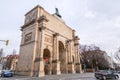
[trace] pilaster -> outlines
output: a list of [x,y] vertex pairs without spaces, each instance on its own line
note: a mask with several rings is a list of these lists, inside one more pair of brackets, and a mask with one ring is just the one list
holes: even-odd
[[40,50],[39,55],[40,59],[39,66],[39,73],[38,77],[41,77],[45,75],[44,69],[45,65],[44,67],[43,55],[43,51],[44,47],[43,48],[44,42],[44,30],[46,29],[45,25],[46,27],[46,22],[48,22],[47,18],[43,15],[44,16],[42,16],[38,19],[39,25],[39,31],[41,32],[40,37]]
[[82,73],[82,67],[80,63],[76,63],[76,73]]
[[74,38],[75,44],[74,43],[75,48],[76,60],[76,71],[77,73],[81,73],[82,71],[82,69],[80,59],[79,46],[79,40],[78,36],[75,36],[75,40]]
[[34,74],[35,69],[34,68],[35,62],[34,61],[36,57],[36,55],[38,48],[37,50],[38,44],[38,33],[39,33],[38,29],[38,25],[39,25],[37,21],[35,23],[35,40],[33,53],[32,63],[31,68],[30,76],[32,77]]
[[66,44],[67,46],[67,51],[69,56],[67,57],[69,58],[68,61],[68,73],[75,73],[75,68],[72,58],[72,40],[67,40]]
[[60,34],[56,33],[53,35],[53,54],[54,54],[52,63],[53,63],[52,69],[52,73],[55,74],[61,74],[60,70],[60,66],[59,55],[58,47],[58,43],[57,39],[59,35]]
[[75,67],[73,63],[74,62],[68,62],[68,73],[75,73]]

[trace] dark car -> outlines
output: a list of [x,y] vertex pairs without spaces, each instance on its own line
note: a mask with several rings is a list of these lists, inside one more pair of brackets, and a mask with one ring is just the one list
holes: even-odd
[[120,71],[117,71],[118,74],[120,74]]
[[10,70],[3,70],[1,76],[4,77],[12,77],[13,76],[13,72]]
[[119,78],[118,74],[111,70],[100,70],[96,72],[95,71],[95,76],[96,78],[101,80],[112,79],[118,79]]

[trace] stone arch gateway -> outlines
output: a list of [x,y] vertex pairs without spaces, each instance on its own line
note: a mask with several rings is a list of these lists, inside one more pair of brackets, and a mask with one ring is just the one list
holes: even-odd
[[[56,75],[64,73],[72,73],[79,72],[79,74],[82,70],[81,69],[80,57],[79,52],[79,40],[78,36],[75,36],[75,30],[74,30],[66,25],[64,21],[58,15],[54,14],[50,14],[46,11],[41,6],[37,5],[37,6],[25,14],[25,22],[23,26],[21,28],[22,33],[21,38],[20,52],[20,56],[18,61],[16,73],[20,75],[35,76],[40,77],[42,76],[56,74]],[[73,61],[73,57],[74,55],[74,59]]]

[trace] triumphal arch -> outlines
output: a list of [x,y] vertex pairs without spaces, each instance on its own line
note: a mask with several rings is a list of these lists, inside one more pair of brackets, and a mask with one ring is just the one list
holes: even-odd
[[22,33],[21,37],[22,36],[20,48],[20,56],[18,61],[16,73],[22,75],[36,76],[40,77],[45,75],[49,75],[56,74],[56,75],[64,73],[79,73],[81,72],[81,68],[79,50],[79,40],[78,36],[75,36],[75,30],[74,30],[65,24],[65,23],[62,19],[60,14],[58,13],[58,9],[56,9],[56,13],[54,14],[50,14],[46,11],[42,7],[38,5],[27,13],[25,15],[25,20],[24,24],[21,28]]

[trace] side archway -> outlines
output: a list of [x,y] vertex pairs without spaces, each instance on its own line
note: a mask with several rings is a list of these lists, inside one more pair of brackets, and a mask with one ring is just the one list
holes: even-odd
[[43,53],[44,65],[44,71],[45,75],[48,75],[50,71],[50,51],[48,49],[44,49]]
[[64,45],[60,40],[59,42],[59,57],[60,65],[60,69],[61,73],[66,73],[66,56],[65,52]]

